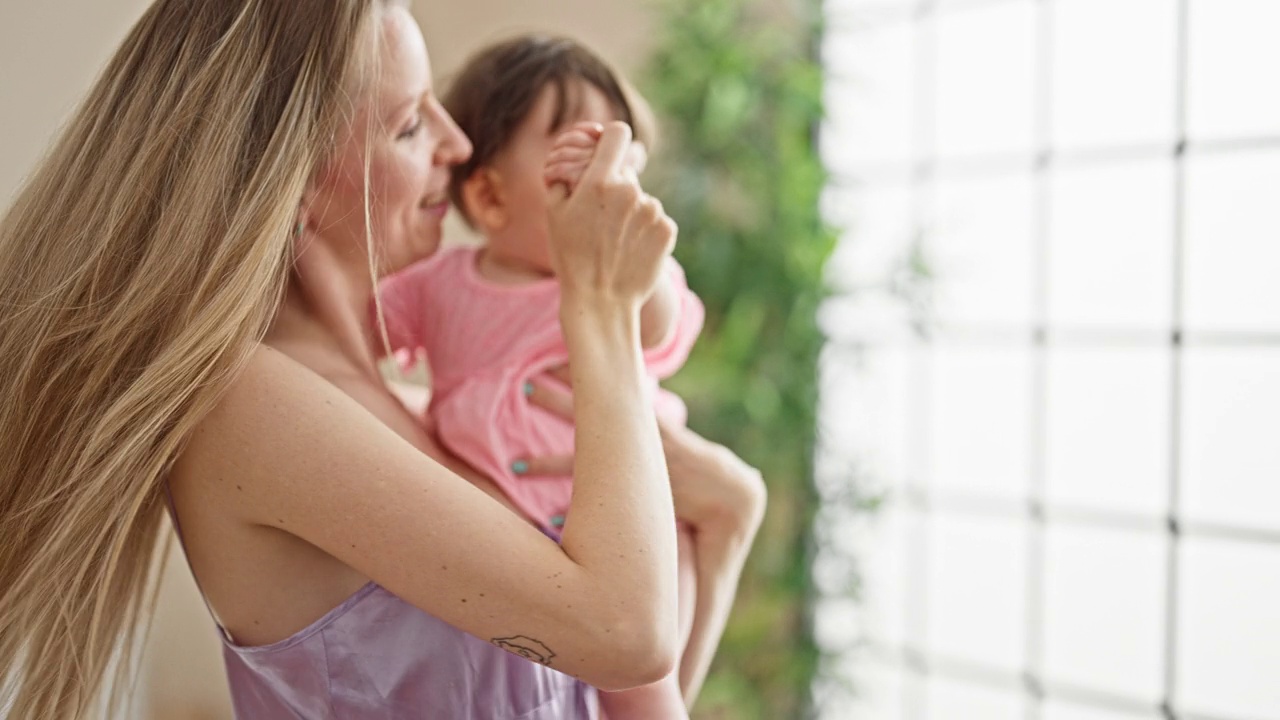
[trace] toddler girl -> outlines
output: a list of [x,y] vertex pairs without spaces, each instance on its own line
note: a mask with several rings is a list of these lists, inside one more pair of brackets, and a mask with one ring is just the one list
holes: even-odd
[[[476,148],[469,162],[455,168],[449,193],[468,223],[485,237],[484,246],[449,249],[384,281],[379,290],[392,351],[426,354],[434,386],[428,415],[442,445],[492,479],[521,511],[556,538],[566,523],[572,484],[571,476],[533,476],[525,459],[572,454],[574,424],[527,402],[532,382],[558,382],[547,372],[564,365],[568,356],[559,323],[559,288],[549,260],[547,198],[552,184],[572,185],[590,157],[596,137],[589,124],[620,121],[630,124],[638,140],[631,156],[634,171],[641,170],[648,133],[622,83],[601,59],[570,40],[526,36],[494,45],[470,59],[443,103]],[[641,312],[641,341],[656,413],[683,424],[687,409],[677,396],[658,387],[658,380],[673,374],[684,363],[703,323],[703,306],[686,285],[683,273],[674,260]],[[601,705],[609,720],[687,718],[676,672],[659,684],[620,693],[602,693]],[[693,561],[687,536],[681,539],[681,625],[686,641],[693,611]]]

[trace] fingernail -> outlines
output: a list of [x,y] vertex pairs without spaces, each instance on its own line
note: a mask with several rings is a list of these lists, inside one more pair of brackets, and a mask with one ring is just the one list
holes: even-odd
[[527,473],[529,469],[528,463],[522,460],[513,462],[511,468],[514,474],[519,475],[523,475]]
[[523,395],[526,397],[530,397],[534,391],[534,387],[532,383],[527,381],[523,384],[522,389]]

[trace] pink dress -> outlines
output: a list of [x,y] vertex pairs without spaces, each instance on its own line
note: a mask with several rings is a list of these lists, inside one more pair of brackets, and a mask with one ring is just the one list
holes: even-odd
[[[428,412],[442,444],[468,464],[492,478],[518,508],[553,533],[563,525],[572,490],[571,477],[523,477],[513,472],[513,459],[571,454],[573,450],[573,424],[528,403],[523,393],[523,384],[566,362],[568,354],[559,324],[560,289],[555,278],[509,287],[485,280],[477,271],[478,248],[456,248],[441,252],[386,279],[379,288],[392,350],[411,357],[425,350],[432,376],[433,392]],[[688,288],[681,267],[672,259],[666,265],[680,297],[677,326],[664,343],[645,352],[644,359],[656,412],[682,424],[688,412],[679,397],[658,387],[658,380],[668,377],[683,365],[703,325],[704,307]]]

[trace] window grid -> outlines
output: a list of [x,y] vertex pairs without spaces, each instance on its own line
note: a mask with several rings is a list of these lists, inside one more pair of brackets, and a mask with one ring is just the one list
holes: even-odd
[[[973,661],[938,656],[911,642],[923,638],[927,627],[928,559],[919,537],[911,540],[907,607],[908,641],[901,648],[870,644],[870,656],[899,667],[922,681],[932,676],[1022,693],[1028,720],[1040,720],[1047,700],[1059,700],[1097,709],[1159,716],[1168,720],[1265,720],[1260,718],[1206,714],[1177,707],[1180,548],[1187,538],[1220,539],[1280,547],[1280,530],[1182,519],[1182,459],[1178,451],[1182,433],[1184,352],[1190,347],[1280,346],[1280,333],[1184,331],[1186,158],[1280,148],[1280,135],[1192,141],[1187,129],[1190,0],[1177,0],[1175,141],[1058,151],[1052,146],[1051,125],[1054,0],[1033,0],[1037,11],[1035,145],[1033,154],[1002,154],[954,159],[939,157],[929,125],[934,117],[936,33],[917,32],[914,44],[916,96],[913,111],[916,159],[908,163],[891,163],[860,168],[856,177],[833,175],[836,187],[867,187],[908,179],[912,219],[919,226],[936,179],[1031,171],[1034,181],[1034,243],[1035,319],[1031,328],[947,325],[923,340],[835,339],[833,346],[854,355],[864,350],[907,344],[927,354],[935,347],[1032,347],[1031,481],[1028,499],[1022,501],[926,488],[917,472],[908,473],[897,501],[918,514],[926,527],[938,513],[951,517],[978,516],[1027,520],[1028,558],[1025,666],[1019,674]],[[1048,312],[1050,180],[1057,169],[1144,159],[1173,160],[1173,244],[1172,331],[1105,329],[1050,324]],[[1051,347],[1170,347],[1168,509],[1165,518],[1046,503],[1047,360]],[[1049,526],[1118,529],[1163,533],[1166,538],[1165,614],[1162,691],[1159,704],[1047,679],[1044,674],[1045,536]],[[999,4],[1010,0],[952,0],[940,8],[939,0],[919,0],[915,3],[866,7],[855,20],[848,15],[832,19],[828,31],[853,30],[861,32],[881,24],[913,23],[918,30],[941,13]],[[917,686],[904,681],[899,707],[904,720],[923,720],[926,712]],[[921,424],[933,401],[928,385],[913,390],[913,437],[922,438],[928,432]]]

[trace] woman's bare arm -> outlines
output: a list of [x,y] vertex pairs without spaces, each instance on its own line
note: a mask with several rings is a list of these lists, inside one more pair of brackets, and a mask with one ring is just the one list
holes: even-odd
[[[657,680],[672,668],[675,651],[663,637],[664,598],[655,597],[646,556],[656,552],[628,518],[636,508],[622,499],[574,510],[576,531],[596,552],[578,553],[571,543],[562,548],[488,496],[431,460],[335,387],[285,355],[263,347],[223,401],[202,424],[183,459],[184,472],[245,522],[277,528],[311,543],[412,604],[462,629],[604,688],[624,688]],[[622,532],[584,532],[577,517],[594,515]],[[636,483],[635,471],[618,468],[605,469]]]

